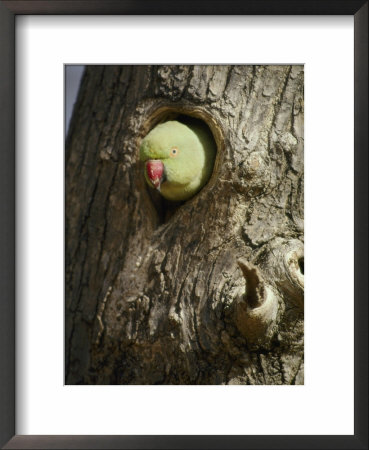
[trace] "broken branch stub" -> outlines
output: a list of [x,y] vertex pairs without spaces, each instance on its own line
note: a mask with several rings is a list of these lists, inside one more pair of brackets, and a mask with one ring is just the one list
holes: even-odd
[[270,286],[266,285],[258,268],[246,260],[242,258],[237,261],[241,269],[246,282],[245,292],[237,298],[235,306],[235,322],[237,327],[240,332],[246,339],[251,348],[259,346],[268,346],[271,339],[274,334],[278,310],[278,298]]

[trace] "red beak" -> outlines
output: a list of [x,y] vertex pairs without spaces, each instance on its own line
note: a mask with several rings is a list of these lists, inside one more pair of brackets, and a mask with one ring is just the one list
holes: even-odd
[[145,163],[145,167],[147,175],[150,181],[155,188],[160,190],[160,186],[162,181],[163,181],[164,175],[164,166],[161,160],[150,160]]

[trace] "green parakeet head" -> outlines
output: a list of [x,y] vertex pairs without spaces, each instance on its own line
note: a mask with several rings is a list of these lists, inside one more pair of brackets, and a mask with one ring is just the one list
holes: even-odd
[[145,162],[145,178],[150,187],[158,189],[163,196],[169,200],[176,201],[187,200],[198,192],[208,180],[212,172],[216,151],[216,147],[210,132],[205,127],[198,124],[186,124],[176,121],[168,121],[153,128],[143,140],[140,147],[140,159]]

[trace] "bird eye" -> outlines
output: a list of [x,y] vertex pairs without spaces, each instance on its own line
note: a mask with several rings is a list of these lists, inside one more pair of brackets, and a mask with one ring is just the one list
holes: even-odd
[[177,147],[173,147],[170,151],[170,156],[172,157],[176,157],[178,155],[179,151]]

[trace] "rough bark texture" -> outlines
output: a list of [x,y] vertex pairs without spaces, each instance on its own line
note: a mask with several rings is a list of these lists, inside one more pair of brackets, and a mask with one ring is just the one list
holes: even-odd
[[[91,66],[86,69],[67,140],[66,157],[66,384],[303,384],[303,169],[303,66]],[[153,196],[145,184],[138,154],[140,141],[155,124],[177,114],[188,114],[206,121],[219,145],[217,159],[211,180],[194,198],[182,204],[170,205]]]

